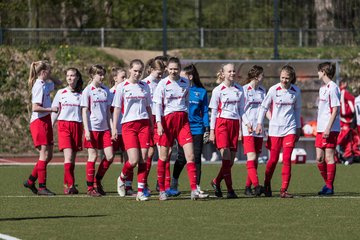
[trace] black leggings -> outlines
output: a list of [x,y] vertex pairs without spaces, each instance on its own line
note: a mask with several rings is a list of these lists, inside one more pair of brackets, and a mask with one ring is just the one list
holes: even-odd
[[[194,153],[196,169],[197,179],[197,185],[200,185],[201,173],[201,157],[203,146],[203,134],[198,134],[200,135],[192,135],[193,139]],[[173,173],[173,178],[178,179],[183,169],[186,164],[186,160],[183,148],[182,147],[178,145],[178,156],[176,161],[175,161]]]

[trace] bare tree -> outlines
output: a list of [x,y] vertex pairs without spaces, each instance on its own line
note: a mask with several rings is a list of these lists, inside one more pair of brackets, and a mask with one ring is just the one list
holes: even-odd
[[334,13],[335,11],[334,6],[332,0],[315,0],[316,25],[317,29],[317,46],[323,46],[325,42],[326,43],[333,42],[332,38],[333,34],[332,34],[327,31],[322,31],[325,30],[329,30],[334,29]]

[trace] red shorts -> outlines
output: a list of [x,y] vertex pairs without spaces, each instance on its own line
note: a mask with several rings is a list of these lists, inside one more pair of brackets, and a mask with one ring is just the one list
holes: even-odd
[[118,134],[117,140],[113,141],[115,140],[112,140],[113,149],[114,153],[116,151],[125,151],[125,148],[123,140],[122,134]]
[[335,149],[337,144],[337,138],[339,134],[339,132],[330,132],[329,137],[327,138],[323,138],[323,133],[318,132],[316,136],[315,145],[316,148],[320,148],[322,149],[327,148],[331,148]]
[[74,151],[81,151],[82,149],[82,138],[83,126],[81,122],[67,121],[59,120],[58,123],[58,146],[60,151],[62,151],[66,148],[70,148]]
[[262,150],[263,138],[261,137],[247,136],[243,136],[243,140],[244,154],[246,154],[252,152],[253,152],[258,154],[262,152]]
[[87,141],[85,137],[84,139],[84,148],[103,149],[112,146],[112,143],[110,130],[106,130],[104,131],[90,131],[90,135],[91,139],[90,141]]
[[50,114],[38,119],[37,119],[30,123],[30,131],[32,136],[34,147],[38,147],[42,145],[52,145],[54,144],[53,137],[53,131],[51,119],[51,114]]
[[157,129],[156,118],[154,114],[152,117],[154,126],[153,128],[153,132],[150,138],[150,146],[154,146],[158,143],[159,139],[159,135],[157,133]]
[[131,148],[149,148],[150,146],[150,121],[147,119],[140,119],[142,120],[138,120],[125,123],[122,126],[122,134],[124,141],[125,150],[127,150]]
[[266,148],[270,150],[279,150],[282,148],[294,148],[295,146],[296,135],[294,134],[290,134],[282,137],[269,136],[266,144]]
[[159,141],[158,142],[159,146],[173,147],[174,141],[176,138],[180,146],[184,146],[185,144],[193,142],[191,132],[190,126],[188,118],[188,114],[185,112],[174,112],[167,115],[163,118],[162,119],[162,124],[164,131],[163,135],[159,137]]
[[216,120],[215,131],[215,135],[216,147],[219,149],[225,148],[229,148],[232,152],[237,152],[239,133],[240,126],[239,124],[239,120],[221,118],[217,118]]

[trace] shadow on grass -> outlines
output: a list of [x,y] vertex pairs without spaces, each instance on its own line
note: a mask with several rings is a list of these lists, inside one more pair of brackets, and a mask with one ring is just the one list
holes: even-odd
[[69,215],[65,215],[63,216],[52,216],[34,217],[26,217],[8,218],[0,218],[0,222],[7,221],[16,221],[29,220],[46,219],[55,219],[72,218],[89,218],[104,217],[108,215],[83,215],[79,216]]

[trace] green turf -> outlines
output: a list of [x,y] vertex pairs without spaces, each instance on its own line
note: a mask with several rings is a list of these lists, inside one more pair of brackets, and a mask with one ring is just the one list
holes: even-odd
[[[240,198],[231,200],[211,198],[205,201],[189,201],[189,189],[186,171],[182,175],[180,188],[185,191],[185,196],[161,202],[154,195],[149,202],[136,202],[134,198],[119,198],[116,192],[116,177],[122,166],[112,165],[103,182],[106,190],[110,192],[107,197],[93,198],[85,197],[85,166],[76,166],[76,176],[81,194],[75,197],[62,195],[62,177],[63,171],[61,166],[48,166],[48,187],[59,195],[52,197],[37,197],[22,187],[22,182],[30,172],[32,167],[28,166],[0,166],[1,185],[0,202],[0,233],[9,235],[22,239],[345,239],[360,239],[360,188],[360,165],[344,166],[338,165],[335,187],[336,193],[335,197],[317,197],[317,193],[323,184],[315,164],[293,165],[293,175],[289,191],[298,197],[291,199],[280,199],[277,190],[273,198],[243,198],[243,190],[245,178],[245,165],[236,164],[233,169],[233,179],[235,188]],[[210,191],[209,181],[216,175],[219,165],[203,165],[202,189]],[[279,165],[273,180],[273,190],[280,188],[281,170]],[[150,184],[154,188],[156,165],[151,174]],[[259,178],[263,180],[264,165],[259,165]]]

